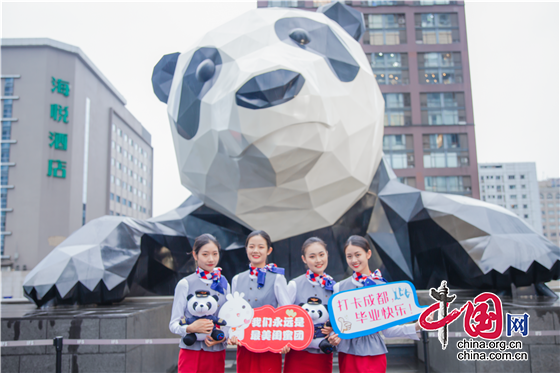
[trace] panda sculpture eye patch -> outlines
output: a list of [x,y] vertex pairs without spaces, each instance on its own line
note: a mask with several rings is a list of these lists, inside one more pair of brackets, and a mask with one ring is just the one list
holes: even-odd
[[183,76],[181,96],[177,121],[176,128],[180,136],[188,140],[192,139],[196,134],[198,130],[200,117],[200,108],[202,99],[215,83],[219,75],[222,64],[221,56],[216,48],[208,47],[204,47],[199,49],[194,53],[188,66]]
[[328,25],[305,18],[294,17],[278,19],[275,24],[275,30],[276,34],[281,41],[288,44],[322,56],[338,79],[343,82],[349,82],[354,80],[359,70],[359,65],[352,56],[344,45],[331,29]]

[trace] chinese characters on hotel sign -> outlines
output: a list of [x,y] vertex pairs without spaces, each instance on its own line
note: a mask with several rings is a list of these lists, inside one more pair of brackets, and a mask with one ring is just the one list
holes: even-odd
[[[67,151],[68,145],[68,134],[59,132],[49,131],[49,147],[54,150]],[[66,178],[66,167],[67,161],[59,159],[48,159],[48,171],[47,176],[57,178]],[[68,115],[69,111],[68,106],[63,106],[58,103],[52,103],[50,106],[50,119],[58,123],[69,124]],[[70,82],[52,77],[51,80],[52,87],[51,92],[66,97],[70,96]]]

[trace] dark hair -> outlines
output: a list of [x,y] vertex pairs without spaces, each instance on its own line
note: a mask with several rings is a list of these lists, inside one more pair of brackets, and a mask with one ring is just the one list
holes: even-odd
[[207,233],[201,235],[196,238],[193,247],[193,252],[197,255],[202,247],[207,244],[211,243],[215,244],[218,249],[219,252],[221,248],[221,247],[219,243],[215,237],[212,235]]
[[257,230],[252,232],[247,236],[245,247],[247,247],[250,239],[253,237],[258,236],[260,236],[265,239],[267,244],[267,248],[270,248],[272,245],[271,239],[269,235],[265,232],[261,230]]
[[359,247],[363,249],[366,253],[370,251],[370,246],[368,241],[363,237],[356,235],[351,235],[347,240],[344,246],[344,251],[345,253],[347,247],[351,245]]
[[309,238],[303,243],[301,251],[302,255],[305,256],[306,249],[310,246],[315,243],[317,243],[321,245],[325,248],[326,251],[327,247],[327,246],[325,242],[321,239],[317,237],[313,237]]

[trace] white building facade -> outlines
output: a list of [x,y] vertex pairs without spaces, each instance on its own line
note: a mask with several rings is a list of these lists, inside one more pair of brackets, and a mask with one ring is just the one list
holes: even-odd
[[503,207],[516,214],[529,225],[538,233],[542,234],[543,230],[541,218],[541,211],[539,197],[539,186],[537,178],[536,165],[534,162],[523,162],[521,163],[479,163],[478,167],[480,184],[480,192],[481,200]]
[[539,182],[540,196],[540,202],[543,234],[553,243],[560,246],[560,178],[553,178]]
[[0,237],[0,250],[3,271],[29,271],[59,244],[87,222],[105,215],[118,215],[148,220],[152,215],[153,151],[150,134],[126,107],[126,100],[83,52],[80,48],[50,39],[1,39],[2,61],[1,85],[2,119],[0,200],[1,204]]

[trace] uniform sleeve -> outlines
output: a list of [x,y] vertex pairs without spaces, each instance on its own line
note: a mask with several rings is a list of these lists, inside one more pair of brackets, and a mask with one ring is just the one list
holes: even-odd
[[291,302],[291,298],[288,293],[288,290],[286,278],[282,275],[277,275],[275,281],[274,290],[279,307],[292,304]]
[[238,276],[240,275],[235,275],[232,280],[231,287],[231,294],[233,294],[236,290],[237,292],[237,288]]
[[297,284],[293,280],[289,282],[287,286],[288,290],[288,294],[290,298],[290,304],[296,304],[294,303],[297,296]]
[[226,295],[229,294],[233,293],[232,292],[231,286],[230,285],[228,281],[227,291],[226,289]]
[[341,290],[339,290],[340,284],[338,283],[336,283],[333,288],[333,294],[337,293]]
[[172,333],[184,336],[187,334],[187,325],[181,326],[179,323],[180,319],[185,316],[184,313],[187,303],[187,298],[189,290],[189,286],[188,282],[184,278],[176,285],[175,291],[172,309],[171,319],[169,324],[169,328]]
[[388,328],[382,331],[385,338],[408,338],[414,340],[418,340],[420,339],[417,333],[416,334],[415,324],[407,324],[403,325],[400,325]]

